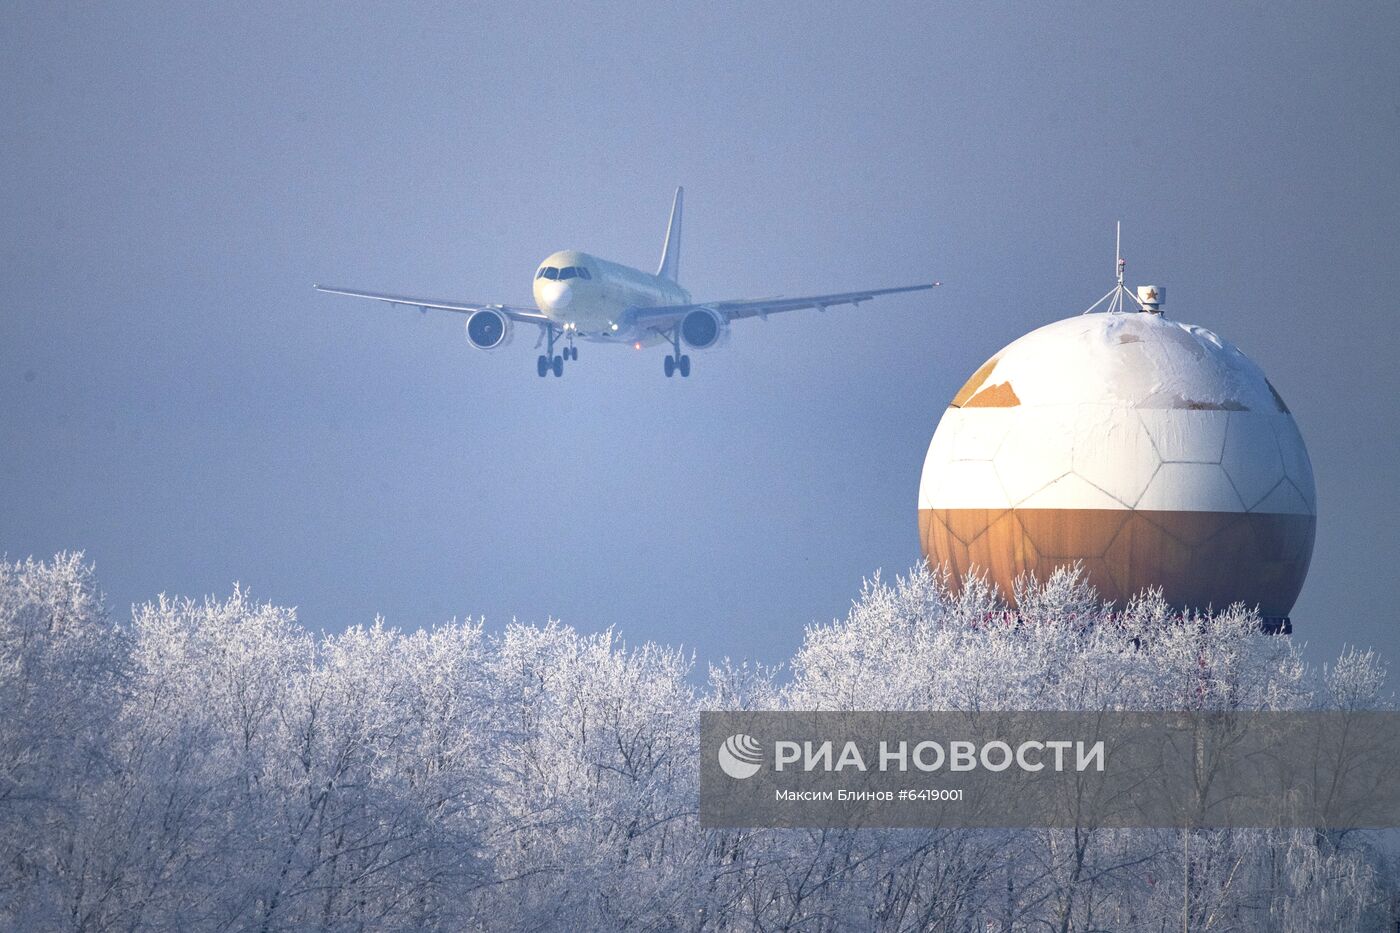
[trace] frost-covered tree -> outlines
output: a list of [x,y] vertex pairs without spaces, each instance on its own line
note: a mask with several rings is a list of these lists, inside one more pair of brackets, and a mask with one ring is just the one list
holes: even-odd
[[498,713],[497,774],[500,782],[490,808],[499,835],[494,864],[500,877],[514,879],[507,903],[522,928],[583,926],[602,929],[626,929],[638,916],[679,924],[692,899],[686,889],[699,870],[699,836],[694,827],[698,758],[695,729],[697,698],[687,679],[691,664],[678,652],[647,645],[629,651],[611,632],[586,637],[555,623],[541,629],[512,624],[493,644],[492,674]]
[[1257,618],[1237,606],[1208,617],[1180,618],[1152,593],[1121,607],[1105,606],[1072,570],[1022,584],[1014,613],[981,581],[952,593],[945,578],[921,568],[896,581],[869,580],[845,619],[812,628],[786,670],[725,661],[699,686],[689,656],[658,645],[627,646],[613,631],[588,635],[554,622],[490,633],[477,621],[404,634],[379,622],[325,637],[305,632],[290,610],[256,602],[240,588],[225,600],[156,599],[113,621],[80,554],[50,560],[0,564],[0,928],[34,930],[984,930],[1207,930],[1377,929],[1390,919],[1393,867],[1376,834],[1273,831],[700,830],[696,819],[700,709],[1372,709],[1384,706],[1384,671],[1372,652],[1351,650],[1320,671],[1309,668],[1291,639],[1259,635]]
[[79,554],[61,554],[50,562],[0,563],[0,906],[0,916],[13,928],[56,926],[73,929],[101,928],[120,922],[131,853],[111,844],[107,819],[127,788],[116,742],[122,709],[129,696],[129,640],[109,622],[91,571]]

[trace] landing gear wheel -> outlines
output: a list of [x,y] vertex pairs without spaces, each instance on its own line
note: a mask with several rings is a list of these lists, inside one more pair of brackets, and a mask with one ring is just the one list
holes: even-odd
[[688,355],[681,355],[678,366],[679,371],[682,378],[687,378],[690,374],[691,362]]
[[537,372],[539,377],[545,377],[550,368],[550,362],[548,357],[544,355],[540,355],[537,360]]
[[555,377],[562,377],[564,357],[556,355],[552,361],[552,372]]
[[672,378],[676,370],[676,362],[674,357],[670,355],[667,355],[664,364],[665,377]]

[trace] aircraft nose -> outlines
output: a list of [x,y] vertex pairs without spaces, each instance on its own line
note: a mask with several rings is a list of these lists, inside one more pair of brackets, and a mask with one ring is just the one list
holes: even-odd
[[572,288],[567,282],[547,281],[541,285],[541,297],[550,309],[556,310],[566,308],[572,301]]

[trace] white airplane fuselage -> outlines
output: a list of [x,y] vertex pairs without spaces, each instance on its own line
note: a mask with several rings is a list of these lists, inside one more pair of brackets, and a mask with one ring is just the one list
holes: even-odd
[[439,309],[466,315],[466,338],[475,348],[491,351],[509,344],[514,326],[538,326],[542,353],[535,359],[537,376],[562,376],[565,361],[578,361],[577,340],[629,344],[638,347],[667,343],[672,349],[664,361],[665,376],[689,377],[692,368],[688,350],[711,350],[725,343],[733,320],[810,308],[824,311],[831,306],[856,305],[881,295],[931,288],[938,283],[795,297],[735,298],[697,304],[680,284],[680,245],[683,190],[677,187],[657,271],[650,273],[575,250],[555,251],[537,267],[532,287],[535,307],[420,297],[316,284],[316,290],[426,310]]
[[[552,321],[581,338],[608,341],[636,341],[639,335],[631,332],[623,313],[629,309],[691,303],[690,293],[672,280],[574,250],[554,252],[539,265],[533,284],[533,295],[537,308]],[[653,333],[642,342],[650,343],[657,339]]]

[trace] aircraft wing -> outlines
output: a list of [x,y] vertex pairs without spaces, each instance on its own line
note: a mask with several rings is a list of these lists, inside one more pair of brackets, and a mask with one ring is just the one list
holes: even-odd
[[491,310],[499,312],[516,321],[538,323],[546,323],[549,319],[536,309],[509,306],[501,304],[478,303],[463,301],[452,301],[381,293],[349,289],[336,286],[315,284],[314,289],[327,293],[367,299],[418,308],[425,311],[431,309],[470,314],[480,310]]
[[855,305],[882,295],[930,289],[942,283],[935,282],[909,286],[810,296],[731,300],[678,305],[637,308],[629,311],[629,319],[636,325],[657,328],[669,327],[692,311],[700,309],[710,309],[724,316],[727,321],[788,311],[815,308],[822,309],[842,305]]

